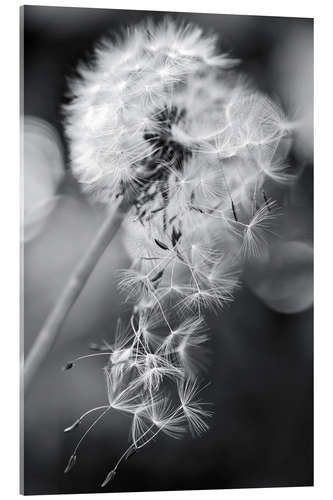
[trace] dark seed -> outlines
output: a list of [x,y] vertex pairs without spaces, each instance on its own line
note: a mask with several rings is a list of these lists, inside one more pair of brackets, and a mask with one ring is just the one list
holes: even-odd
[[63,368],[64,372],[65,370],[69,370],[73,368],[74,366],[74,362],[68,362]]
[[169,250],[168,246],[164,244],[164,243],[157,239],[154,239],[155,243],[162,249],[165,250]]
[[181,232],[176,230],[173,226],[171,238],[173,247],[175,247],[181,235]]
[[236,212],[235,206],[233,202],[234,201],[231,201],[233,214],[236,222],[238,222],[238,218]]
[[161,271],[157,273],[155,277],[151,279],[151,282],[154,282],[158,280],[162,277],[164,270],[161,270]]

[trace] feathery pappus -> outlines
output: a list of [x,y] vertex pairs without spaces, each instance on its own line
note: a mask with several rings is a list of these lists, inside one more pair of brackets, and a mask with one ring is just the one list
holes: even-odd
[[[198,380],[204,363],[207,335],[202,314],[206,308],[219,309],[233,299],[244,259],[261,254],[271,233],[271,223],[278,215],[278,207],[264,191],[264,181],[289,182],[292,178],[286,161],[288,140],[293,127],[279,106],[248,83],[237,69],[238,60],[218,51],[218,37],[205,35],[200,27],[167,18],[159,24],[148,21],[131,28],[115,42],[105,39],[96,46],[93,64],[79,66],[77,78],[71,82],[71,102],[66,107],[66,133],[69,140],[72,170],[84,190],[99,202],[108,205],[131,193],[133,203],[125,228],[125,242],[132,259],[131,268],[122,272],[120,286],[133,306],[128,328],[119,320],[114,342],[96,348],[108,359],[105,369],[107,404],[87,412],[66,430],[74,429],[90,412],[98,411],[99,415],[78,443],[65,472],[75,464],[79,445],[90,430],[107,412],[117,410],[132,415],[131,443],[104,481],[103,486],[113,480],[120,464],[154,439],[161,432],[176,438],[181,437],[186,427],[196,436],[208,429],[207,417],[212,414],[198,396],[201,390]],[[71,368],[77,360],[66,365]],[[169,391],[172,383],[176,391]]]

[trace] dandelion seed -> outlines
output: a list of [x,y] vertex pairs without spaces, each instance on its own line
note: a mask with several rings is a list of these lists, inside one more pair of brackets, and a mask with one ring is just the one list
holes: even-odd
[[76,454],[72,454],[70,458],[64,471],[65,474],[67,474],[74,466],[76,462],[77,458]]
[[79,420],[78,418],[72,425],[64,429],[64,433],[70,432],[70,431],[75,429],[75,428],[79,427],[79,426],[81,422],[80,418]]
[[274,235],[271,226],[272,221],[275,220],[279,213],[278,208],[274,202],[267,202],[254,215],[250,221],[245,227],[242,247],[242,251],[245,256],[260,256],[266,248],[268,235]]
[[193,435],[199,435],[208,430],[209,427],[205,420],[207,417],[211,416],[211,412],[202,408],[202,403],[197,398],[197,397],[201,390],[195,380],[185,379],[179,384],[178,389],[181,405]]
[[147,412],[147,406],[152,403],[148,401],[138,407],[134,413],[131,428],[131,434],[133,445],[137,450],[137,445],[147,442],[154,434],[153,428],[154,426],[150,420],[149,415]]
[[114,480],[116,473],[116,471],[115,470],[111,470],[107,475],[103,482],[101,486],[102,488],[106,486],[108,484]]
[[147,407],[147,416],[157,429],[157,432],[162,432],[170,437],[178,439],[183,434],[185,430],[184,423],[184,419],[182,415],[176,410],[178,409],[173,408],[170,402],[167,398],[162,398],[154,404]]

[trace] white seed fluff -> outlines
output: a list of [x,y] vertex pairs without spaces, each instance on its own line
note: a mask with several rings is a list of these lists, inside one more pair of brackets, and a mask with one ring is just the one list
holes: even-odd
[[[72,170],[84,189],[102,203],[109,204],[131,192],[135,194],[126,228],[126,244],[133,261],[130,269],[123,272],[120,286],[134,304],[129,328],[118,332],[115,344],[107,347],[109,361],[105,369],[107,388],[107,407],[132,414],[132,444],[110,473],[112,477],[123,458],[147,444],[161,432],[179,438],[186,424],[194,435],[208,430],[206,419],[210,414],[199,400],[198,370],[203,364],[199,357],[208,336],[203,333],[203,311],[208,308],[216,310],[232,300],[245,259],[260,255],[271,232],[270,225],[277,215],[277,208],[264,191],[265,179],[288,183],[290,177],[285,159],[287,149],[283,142],[290,134],[290,125],[279,106],[248,84],[235,68],[237,61],[217,51],[217,37],[204,35],[200,27],[176,23],[168,18],[158,25],[150,21],[133,27],[115,43],[105,39],[96,47],[93,65],[80,65],[77,78],[71,83],[72,101],[66,108],[66,133],[69,139]],[[176,398],[167,391],[171,381],[176,389]]]

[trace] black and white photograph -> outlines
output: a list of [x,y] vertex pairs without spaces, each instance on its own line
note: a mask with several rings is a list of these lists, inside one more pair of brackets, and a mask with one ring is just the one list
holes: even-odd
[[311,487],[314,483],[313,296],[313,18],[205,13],[204,1],[201,12],[168,12],[168,4],[156,5],[156,11],[23,5],[20,9],[21,104],[20,109],[21,160],[21,356],[21,494],[38,495],[292,487]]

